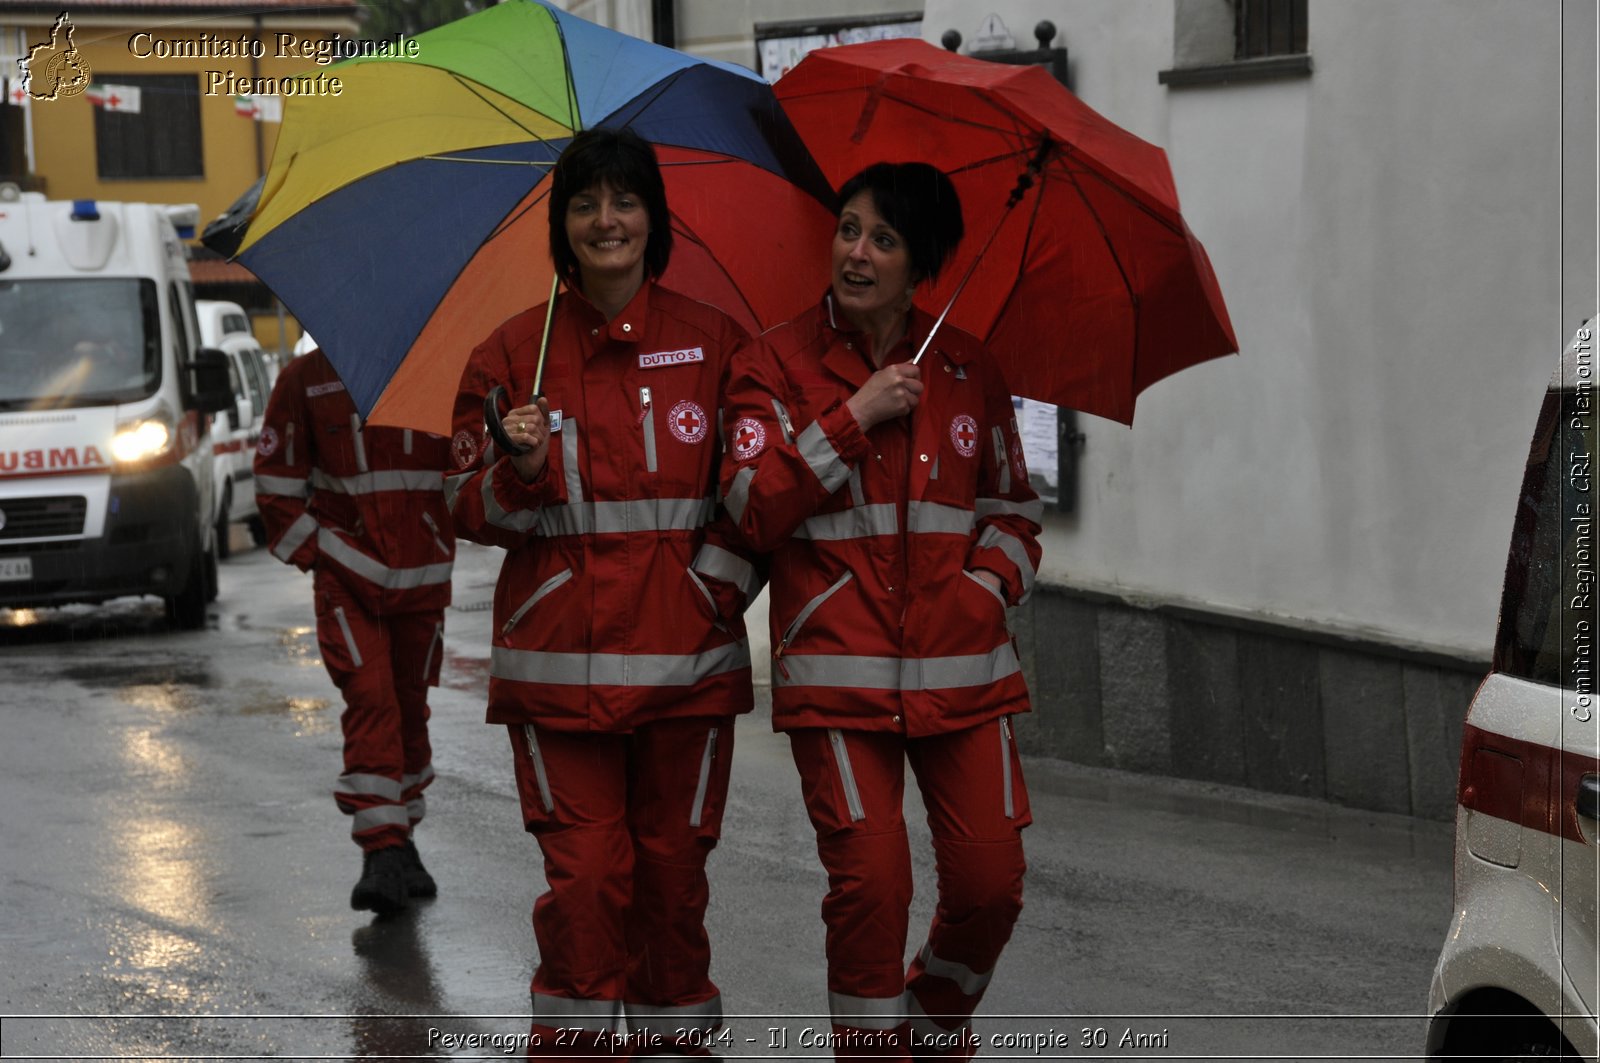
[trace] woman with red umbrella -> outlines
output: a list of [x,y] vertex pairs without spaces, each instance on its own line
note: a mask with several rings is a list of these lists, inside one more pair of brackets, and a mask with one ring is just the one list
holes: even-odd
[[[924,359],[912,359],[931,331],[932,319],[911,306],[916,286],[934,278],[962,236],[961,208],[948,177],[930,165],[879,163],[845,182],[831,256],[831,289],[818,305],[770,333],[735,364],[725,417],[730,458],[722,473],[727,510],[752,548],[770,553],[774,726],[788,733],[830,888],[823,902],[835,1057],[968,1059],[976,1047],[969,1025],[1020,910],[1024,861],[1019,833],[1031,817],[1009,719],[1028,708],[1027,690],[1006,624],[1006,608],[1027,598],[1037,569],[1040,504],[1029,483],[1009,391],[989,353],[969,334],[947,327],[934,334]],[[928,939],[905,969],[912,863],[901,811],[906,761],[916,775],[932,828],[939,901]]]
[[[737,625],[723,623],[693,563],[731,585],[747,585],[755,573],[743,559],[715,545],[706,526],[717,484],[720,449],[714,423],[728,362],[747,335],[723,313],[658,285],[672,249],[672,231],[660,169],[650,145],[629,131],[591,130],[577,135],[556,164],[549,202],[551,254],[568,291],[507,321],[473,351],[456,405],[454,448],[460,469],[448,482],[457,529],[466,538],[507,548],[496,594],[487,719],[508,726],[525,828],[539,840],[549,887],[533,908],[539,963],[532,981],[532,1056],[587,1058],[668,1053],[704,1054],[722,1020],[720,995],[709,977],[706,859],[718,841],[732,753],[734,715],[751,709],[749,652]],[[502,385],[514,395],[539,397],[508,412],[498,443],[483,439],[485,399]]]

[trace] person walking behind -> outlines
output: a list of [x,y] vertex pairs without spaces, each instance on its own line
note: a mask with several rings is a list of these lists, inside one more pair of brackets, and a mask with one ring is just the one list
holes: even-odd
[[[727,511],[752,549],[771,553],[770,607],[774,727],[788,734],[830,889],[822,902],[835,1058],[966,1059],[976,1050],[969,1023],[1020,911],[1024,862],[1020,832],[1030,821],[1028,798],[1010,728],[1011,715],[1028,710],[1027,692],[1005,613],[1030,594],[1038,561],[1040,504],[1028,480],[1008,389],[995,363],[975,338],[947,326],[938,331],[920,365],[911,363],[933,322],[911,306],[915,285],[934,277],[963,234],[959,201],[948,177],[929,165],[880,163],[845,183],[832,251],[832,288],[817,306],[765,335],[734,367],[724,419],[731,456],[723,475]],[[906,761],[917,777],[933,838],[939,900],[926,942],[905,967],[912,871],[902,805]]]
[[[487,719],[508,729],[524,825],[541,847],[547,888],[532,908],[539,960],[532,982],[531,1057],[591,1059],[660,1054],[704,1055],[722,1021],[721,996],[709,973],[707,857],[718,842],[731,763],[734,716],[752,708],[750,661],[736,604],[754,590],[755,570],[710,530],[721,450],[715,421],[729,360],[748,337],[727,315],[659,285],[673,242],[665,191],[653,149],[634,133],[601,129],[576,135],[555,166],[549,199],[551,255],[566,288],[552,307],[539,401],[525,402],[535,388],[548,304],[508,319],[474,351],[464,374],[453,443],[461,468],[448,482],[459,535],[507,549],[496,591]],[[516,398],[502,422],[518,454],[484,440],[485,400],[499,385]],[[723,591],[714,602],[706,577]]]
[[435,897],[438,887],[420,859],[412,833],[427,811],[424,791],[434,779],[428,731],[427,687],[438,684],[443,650],[443,611],[450,601],[455,538],[445,501],[443,473],[451,462],[447,439],[411,429],[365,426],[329,359],[318,349],[295,359],[283,369],[270,396],[254,463],[258,505],[273,556],[312,574],[318,644],[326,669],[343,696],[343,769],[333,794],[340,810],[352,817],[351,836],[363,852],[362,871],[350,897],[351,908],[387,914],[404,909],[412,898]]

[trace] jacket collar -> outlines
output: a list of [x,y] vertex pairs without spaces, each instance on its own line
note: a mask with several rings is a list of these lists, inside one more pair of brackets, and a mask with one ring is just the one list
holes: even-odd
[[[566,291],[573,314],[584,331],[593,335],[603,335],[610,341],[636,345],[644,338],[650,318],[650,308],[654,282],[648,277],[630,301],[614,319],[607,323],[602,313],[579,289],[571,288]],[[592,353],[595,348],[591,346],[588,350]]]
[[[930,345],[923,362],[937,355],[954,365],[963,365],[971,361],[974,355],[971,345],[956,341],[952,334],[954,328],[946,321]],[[842,336],[852,337],[851,342],[861,342],[862,333],[853,327],[849,321],[836,311],[831,290],[823,296],[818,312],[819,322],[822,328]],[[907,331],[901,343],[910,343],[913,358],[934,323],[935,318],[914,305],[910,312]]]

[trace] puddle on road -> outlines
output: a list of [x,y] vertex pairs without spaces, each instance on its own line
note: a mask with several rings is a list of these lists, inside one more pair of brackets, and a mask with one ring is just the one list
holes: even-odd
[[452,689],[487,696],[490,661],[486,658],[468,657],[446,650],[441,673],[441,684]]
[[181,659],[156,663],[128,658],[74,665],[58,670],[57,676],[91,687],[116,687],[125,689],[140,687],[176,687],[181,686],[207,688],[219,685],[205,662],[195,659]]
[[296,736],[306,736],[327,733],[337,726],[337,713],[329,712],[333,705],[329,699],[318,697],[294,697],[276,696],[248,703],[240,707],[239,714],[250,716],[279,716],[291,719],[297,727]]
[[317,645],[314,626],[298,626],[280,630],[277,639],[280,648],[288,659],[303,667],[321,667],[322,663]]

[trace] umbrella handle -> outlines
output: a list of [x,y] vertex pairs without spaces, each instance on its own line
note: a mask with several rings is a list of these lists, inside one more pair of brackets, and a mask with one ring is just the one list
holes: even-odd
[[500,411],[500,402],[508,395],[505,386],[497,385],[489,391],[484,400],[484,419],[486,430],[496,446],[503,452],[514,457],[528,453],[531,449],[512,440],[504,428],[502,415]]

